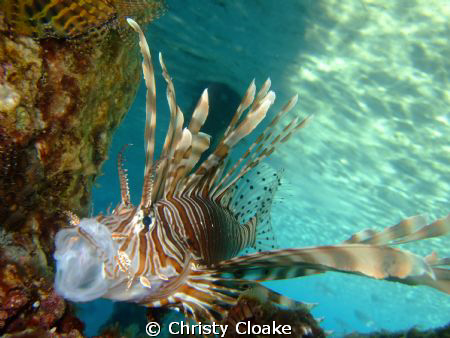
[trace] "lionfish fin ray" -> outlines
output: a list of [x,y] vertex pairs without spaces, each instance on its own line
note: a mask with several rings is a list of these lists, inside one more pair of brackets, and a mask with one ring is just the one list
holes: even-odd
[[209,110],[209,104],[208,91],[209,90],[205,89],[202,94],[198,101],[191,118],[191,120],[188,127],[191,132],[191,133],[195,134],[199,132],[201,128],[204,124],[208,116]]
[[[175,193],[180,193],[185,189],[188,176],[199,160],[202,153],[208,149],[210,144],[210,135],[200,132],[200,130],[205,121],[208,114],[208,95],[206,89],[202,95],[195,109],[188,128],[184,128],[181,137],[175,147],[175,151],[168,151],[172,155],[167,171],[167,177],[164,190],[164,197],[171,196]],[[179,116],[175,130],[181,129],[183,120],[183,115],[178,106]]]
[[424,226],[411,233],[404,236],[395,241],[395,244],[405,243],[414,241],[447,235],[450,231],[450,214],[445,217],[437,220],[430,224]]
[[[234,280],[229,278],[229,276],[221,277],[217,277],[217,270],[206,267],[198,267],[189,274],[186,281],[168,301],[170,306],[178,306],[186,316],[197,321],[211,321],[220,322],[224,320],[228,320],[239,319],[234,314],[230,314],[229,310],[234,306],[244,297],[256,298],[262,303],[269,302],[290,308],[303,309],[309,312],[313,306],[313,304],[302,303],[282,295],[262,285],[245,280]],[[150,302],[149,306],[153,306]]]

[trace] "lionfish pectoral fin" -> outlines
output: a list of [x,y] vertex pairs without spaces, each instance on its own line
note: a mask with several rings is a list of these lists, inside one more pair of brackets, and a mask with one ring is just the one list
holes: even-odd
[[260,252],[271,250],[277,248],[276,238],[271,223],[271,217],[270,212],[275,195],[281,182],[282,170],[276,171],[268,165],[264,164],[260,164],[227,189],[226,193],[219,200],[222,206],[228,209],[236,218],[241,225],[248,230],[249,241],[248,246]]
[[410,242],[429,238],[442,236],[448,234],[450,231],[450,213],[447,217],[439,219],[430,224],[427,224],[426,218],[422,216],[413,216],[403,220],[395,225],[387,228],[379,232],[371,229],[364,230],[353,235],[343,243],[349,244],[354,243],[369,244],[380,245],[397,244]]
[[[362,244],[346,244],[348,245],[327,246],[298,249],[291,249],[272,251],[237,257],[220,263],[216,266],[217,272],[211,277],[243,281],[259,282],[263,281],[293,278],[331,271],[360,275],[372,278],[394,281],[410,285],[426,285],[450,294],[450,275],[449,270],[438,268],[433,264],[429,264],[426,259],[405,250],[383,246],[378,246]],[[450,263],[445,260],[438,263]]]

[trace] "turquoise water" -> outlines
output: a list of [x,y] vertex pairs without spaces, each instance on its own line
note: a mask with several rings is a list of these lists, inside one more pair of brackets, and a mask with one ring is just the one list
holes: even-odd
[[[299,93],[299,102],[292,114],[314,114],[313,122],[273,156],[269,165],[286,168],[288,197],[273,207],[273,223],[280,247],[298,247],[339,243],[355,232],[369,227],[378,229],[397,223],[400,219],[417,214],[427,214],[430,221],[449,213],[450,182],[449,67],[450,46],[448,42],[450,7],[447,2],[435,0],[398,1],[378,0],[339,1],[247,0],[240,1],[190,1],[188,6],[184,2],[169,1],[169,12],[152,25],[147,34],[154,58],[161,51],[176,86],[178,103],[184,112],[189,111],[201,93],[200,85],[214,82],[224,84],[241,95],[254,77],[259,86],[269,75],[278,98],[273,113],[292,95]],[[322,326],[335,332],[336,337],[352,331],[368,332],[382,328],[391,330],[434,327],[448,323],[450,316],[450,297],[426,287],[413,287],[330,273],[325,275],[268,284],[279,292],[299,300],[320,303],[313,312],[316,317],[326,317]],[[134,203],[139,199],[144,164],[143,137],[145,117],[145,93],[142,85],[135,103],[115,136],[108,161],[93,193],[93,212],[97,213],[117,204],[120,199],[116,169],[116,154],[125,143],[135,144],[127,152],[127,166]],[[156,64],[158,112],[157,145],[161,146],[168,121],[165,86]],[[424,256],[435,249],[442,257],[450,255],[449,236],[404,246]],[[84,314],[99,313],[88,325],[88,334],[93,334],[95,327],[109,317],[110,303],[83,304]]]

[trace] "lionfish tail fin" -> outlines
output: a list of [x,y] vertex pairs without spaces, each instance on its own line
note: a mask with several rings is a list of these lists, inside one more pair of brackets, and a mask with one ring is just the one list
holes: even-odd
[[[378,246],[363,244],[345,244],[347,245],[327,246],[298,249],[291,249],[272,251],[247,255],[221,262],[215,266],[217,273],[212,277],[242,281],[249,281],[258,282],[270,280],[286,279],[311,275],[328,271],[334,271],[365,276],[370,278],[394,281],[410,285],[426,285],[450,294],[450,275],[449,270],[437,268],[426,259],[405,250],[383,246]],[[440,261],[440,263],[449,263]]]
[[353,235],[343,243],[349,244],[354,243],[379,245],[400,244],[424,239],[446,235],[450,232],[450,213],[447,217],[439,219],[428,225],[425,216],[416,216],[410,217],[393,226],[387,228],[379,232],[369,229],[364,230]]

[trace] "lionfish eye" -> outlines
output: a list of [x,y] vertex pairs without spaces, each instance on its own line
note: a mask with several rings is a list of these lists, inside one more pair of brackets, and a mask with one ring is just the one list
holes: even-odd
[[147,230],[148,230],[148,229],[152,222],[152,218],[148,215],[143,218],[143,223]]

